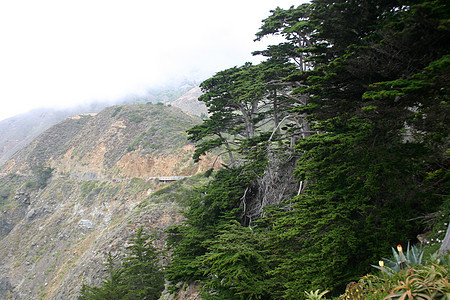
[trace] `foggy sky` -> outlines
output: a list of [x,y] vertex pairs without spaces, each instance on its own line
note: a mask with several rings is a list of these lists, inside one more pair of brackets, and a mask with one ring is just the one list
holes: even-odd
[[74,105],[81,102],[111,100],[130,94],[143,94],[149,88],[174,80],[185,78],[204,79],[221,70],[251,61],[257,62],[250,52],[264,48],[267,42],[259,43],[253,41],[263,19],[269,16],[269,11],[277,7],[288,8],[292,5],[299,5],[302,1],[282,0],[233,0],[223,1],[189,0],[165,1],[135,0],[70,0],[16,0],[0,2],[0,120],[37,107],[64,107]]

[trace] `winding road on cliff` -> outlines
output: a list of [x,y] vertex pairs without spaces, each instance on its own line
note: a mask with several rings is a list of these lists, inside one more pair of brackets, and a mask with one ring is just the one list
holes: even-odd
[[[104,181],[124,181],[131,180],[134,178],[117,178],[111,177],[113,178],[98,177],[94,174],[90,174],[89,173],[81,175],[72,174],[68,176],[64,175],[53,174],[53,176],[58,177],[63,177],[83,180]],[[180,180],[185,178],[192,177],[192,175],[187,175],[189,176],[162,176],[152,177],[138,178],[140,179],[148,181],[149,180],[153,180],[163,182],[168,182]],[[0,173],[0,177],[3,177],[9,175],[11,175],[7,173]],[[32,176],[28,174],[23,174],[15,173],[17,175],[26,176]]]

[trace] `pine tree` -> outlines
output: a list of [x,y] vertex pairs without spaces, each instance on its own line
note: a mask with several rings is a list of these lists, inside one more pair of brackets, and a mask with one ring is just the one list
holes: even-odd
[[208,251],[202,258],[202,263],[205,268],[205,275],[209,276],[204,289],[214,291],[215,298],[220,299],[268,299],[269,296],[267,286],[265,282],[269,268],[266,260],[262,242],[252,230],[247,227],[243,227],[240,223],[233,221],[219,227],[217,234],[214,239],[208,242]]
[[157,252],[152,244],[152,240],[149,235],[145,234],[141,226],[131,240],[131,244],[127,247],[125,256],[119,259],[118,255],[114,256],[109,252],[106,265],[108,276],[99,287],[84,285],[80,292],[79,300],[122,300],[126,299],[130,300],[147,299],[153,300],[159,298],[164,288],[164,278],[163,273],[158,264]]
[[124,259],[123,266],[123,284],[126,291],[123,299],[148,299],[146,300],[158,299],[164,288],[164,276],[158,265],[157,251],[152,244],[152,240],[149,235],[144,233],[143,227],[140,227],[131,240],[132,244],[127,247],[127,255]]
[[125,292],[123,288],[122,282],[123,278],[123,269],[120,265],[117,255],[113,256],[109,251],[106,264],[108,277],[104,279],[100,287],[86,285],[86,284],[83,285],[78,299],[83,300],[119,300],[124,298]]

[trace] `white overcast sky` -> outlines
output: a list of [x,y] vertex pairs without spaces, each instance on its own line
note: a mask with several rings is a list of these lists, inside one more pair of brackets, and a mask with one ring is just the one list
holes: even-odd
[[253,42],[256,33],[261,25],[261,20],[269,16],[269,11],[277,7],[286,8],[306,1],[296,0],[231,0],[225,1],[203,0],[120,0],[0,0],[0,120],[39,107],[62,107],[95,100],[112,100],[130,94],[138,94],[151,87],[173,79],[188,77],[192,74],[211,75],[218,71],[254,60],[251,52],[265,47],[263,43]]

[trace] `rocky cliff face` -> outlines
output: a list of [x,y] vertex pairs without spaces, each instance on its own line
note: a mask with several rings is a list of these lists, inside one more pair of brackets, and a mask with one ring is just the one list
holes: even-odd
[[[97,114],[82,115],[68,118],[47,130],[26,147],[17,153],[2,166],[0,177],[0,299],[75,299],[82,283],[95,284],[104,270],[103,264],[106,251],[120,252],[135,229],[141,225],[158,235],[157,247],[164,248],[164,229],[180,220],[180,205],[194,187],[208,179],[197,174],[212,167],[212,159],[205,158],[201,164],[194,164],[191,158],[195,147],[186,141],[186,129],[200,122],[197,118],[187,115],[177,108],[162,105],[145,104],[110,107]],[[170,184],[161,181],[181,178],[176,176],[188,176],[184,179]],[[53,171],[48,178],[43,176],[42,170]]]

